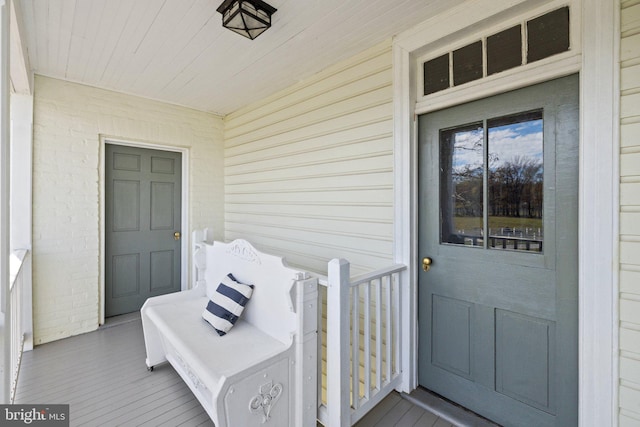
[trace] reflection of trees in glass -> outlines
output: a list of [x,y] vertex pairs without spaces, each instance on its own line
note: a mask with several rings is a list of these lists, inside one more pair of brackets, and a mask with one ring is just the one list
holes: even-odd
[[527,250],[542,252],[543,182],[543,134],[542,111],[540,110],[473,123],[455,128],[440,130],[440,180],[441,242],[490,247],[496,249]]
[[459,131],[454,134],[453,141],[451,178],[452,182],[452,191],[454,216],[477,217],[482,217],[483,211],[483,147],[484,133],[482,127],[467,131]]
[[456,169],[453,174],[454,188],[454,194],[453,192],[455,211],[455,216],[481,217],[483,213],[483,172],[482,167],[474,167],[470,165],[466,165],[465,167]]
[[[543,202],[542,126],[541,110],[508,117],[492,119],[489,131],[490,144],[491,148],[488,152],[488,193],[489,199],[488,214],[492,217],[498,216],[518,218],[542,218]],[[483,127],[474,124],[448,132],[448,143],[453,145],[448,152],[450,157],[445,164],[451,164],[451,193],[452,213],[458,217],[481,217],[483,213],[483,170],[484,166]],[[523,149],[526,154],[514,154]]]
[[[538,159],[523,156],[516,156],[509,161],[500,162],[500,165],[490,170],[488,182],[489,210],[489,216],[501,216],[523,218],[542,218],[543,208],[543,165]],[[482,216],[483,206],[483,172],[482,167],[471,165],[465,165],[464,167],[456,168],[452,175],[454,186],[453,196],[455,209],[455,216],[470,217],[477,217]]]
[[514,156],[512,160],[503,162],[497,167],[491,169],[489,176],[489,216],[504,216],[522,218],[542,218],[543,204],[543,167],[541,162],[537,159],[525,156]]

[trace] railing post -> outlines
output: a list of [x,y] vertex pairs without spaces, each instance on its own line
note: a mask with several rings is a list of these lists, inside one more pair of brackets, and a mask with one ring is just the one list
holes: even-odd
[[295,425],[302,427],[315,427],[317,418],[315,411],[318,400],[318,391],[317,387],[318,379],[318,340],[317,336],[318,328],[318,279],[309,277],[306,273],[300,273],[294,285],[296,289],[296,300],[295,304],[300,333],[296,335],[295,341],[296,349],[296,401],[298,402],[295,406]]
[[20,307],[21,312],[22,332],[25,336],[24,341],[24,346],[23,351],[29,351],[33,350],[33,319],[32,286],[32,255],[31,251],[27,251],[25,255],[24,262],[22,268],[23,280],[22,299]]
[[345,259],[332,259],[328,265],[327,312],[327,416],[328,426],[334,427],[345,426],[350,426],[351,422],[350,405],[350,350],[349,333],[350,329],[349,304],[350,265]]

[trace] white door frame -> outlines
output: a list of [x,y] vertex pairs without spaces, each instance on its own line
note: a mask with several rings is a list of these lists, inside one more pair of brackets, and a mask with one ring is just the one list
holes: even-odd
[[[579,285],[579,426],[618,425],[618,333],[619,149],[619,0],[551,0],[543,2],[533,0],[467,1],[397,36],[393,42],[394,92],[395,208],[394,251],[395,261],[409,265],[409,292],[403,293],[403,349],[404,391],[410,391],[417,387],[417,275],[418,268],[417,235],[417,115],[577,72],[580,74]],[[457,48],[495,30],[499,31],[525,17],[568,4],[571,11],[571,50],[531,65],[524,66],[428,97],[419,97],[419,59],[443,49]]]
[[182,153],[182,158],[181,227],[181,290],[188,290],[189,278],[189,252],[191,236],[189,225],[189,148],[172,146],[100,135],[100,156],[99,171],[100,211],[100,266],[99,293],[100,297],[99,320],[101,326],[105,321],[105,257],[106,253],[105,240],[105,145],[110,144]]

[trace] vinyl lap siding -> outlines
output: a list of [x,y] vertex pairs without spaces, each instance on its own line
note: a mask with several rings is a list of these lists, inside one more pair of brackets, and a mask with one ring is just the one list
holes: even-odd
[[389,41],[321,73],[313,78],[230,115],[225,118],[225,239],[246,238],[265,251],[284,255],[290,264],[325,273],[327,260],[341,256],[352,262],[352,271],[356,273],[388,265],[392,261],[393,188],[392,93],[391,46]]
[[620,282],[620,396],[620,426],[636,426],[640,424],[640,0],[630,0],[621,2],[621,166],[620,257],[621,261]]

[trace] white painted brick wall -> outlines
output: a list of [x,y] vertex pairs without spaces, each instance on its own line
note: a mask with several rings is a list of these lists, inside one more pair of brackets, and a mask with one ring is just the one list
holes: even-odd
[[141,141],[170,146],[188,147],[190,152],[190,199],[189,216],[191,228],[211,227],[216,239],[223,239],[224,228],[223,121],[217,116],[182,107],[44,77],[37,76],[35,84],[33,172],[33,219],[34,343],[39,344],[96,329],[99,321],[100,293],[100,182],[99,175],[100,153],[99,136],[104,135],[124,140]]

